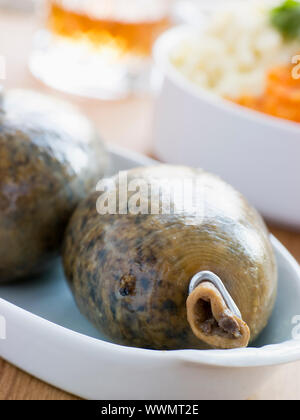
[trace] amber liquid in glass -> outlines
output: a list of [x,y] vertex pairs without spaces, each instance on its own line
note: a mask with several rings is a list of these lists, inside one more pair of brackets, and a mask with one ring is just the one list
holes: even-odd
[[122,99],[131,94],[141,94],[155,90],[160,82],[156,76],[151,58],[153,45],[159,35],[171,25],[171,20],[173,0],[45,0],[46,8],[43,23],[44,27],[35,35],[33,50],[29,60],[29,66],[32,74],[44,83],[58,90],[85,97],[106,100]]
[[119,53],[129,54],[141,56],[149,56],[152,50],[153,44],[158,36],[166,29],[170,26],[170,20],[167,16],[163,16],[156,20],[133,21],[135,20],[122,21],[120,18],[113,19],[103,18],[97,16],[93,16],[82,11],[77,11],[65,8],[60,4],[54,0],[50,0],[49,4],[48,21],[48,28],[55,34],[76,41],[88,40],[92,46],[96,48],[107,47],[118,49]]

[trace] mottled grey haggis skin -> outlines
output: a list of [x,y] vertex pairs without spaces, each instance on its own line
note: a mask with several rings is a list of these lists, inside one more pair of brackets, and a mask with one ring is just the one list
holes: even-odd
[[63,253],[65,272],[80,310],[99,330],[116,343],[139,347],[157,349],[205,348],[204,344],[195,337],[187,321],[186,302],[190,280],[199,271],[210,270],[220,277],[241,311],[245,322],[250,326],[253,340],[267,324],[275,301],[277,286],[277,272],[275,259],[266,227],[258,213],[231,187],[215,176],[199,170],[163,165],[155,168],[137,169],[128,172],[128,180],[143,178],[150,184],[155,179],[177,178],[188,179],[197,177],[201,191],[196,214],[189,208],[182,212],[165,215],[99,215],[95,207],[99,194],[93,194],[80,205],[72,217],[66,234]]
[[19,279],[42,272],[59,253],[66,225],[78,203],[90,193],[104,173],[106,162],[106,153],[93,127],[85,117],[72,107],[60,101],[29,91],[15,90],[7,93],[3,98],[0,115],[0,283]]

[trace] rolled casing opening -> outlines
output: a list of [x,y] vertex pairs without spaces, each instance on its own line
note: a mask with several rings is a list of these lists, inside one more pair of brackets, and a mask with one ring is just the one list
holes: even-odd
[[187,300],[187,318],[192,330],[196,337],[213,348],[222,349],[230,349],[247,347],[250,340],[250,331],[248,325],[228,308],[222,295],[215,285],[208,281],[204,281],[195,288],[189,296]]

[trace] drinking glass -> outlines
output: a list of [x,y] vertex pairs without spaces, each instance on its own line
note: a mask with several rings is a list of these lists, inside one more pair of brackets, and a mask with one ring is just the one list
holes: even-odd
[[82,96],[105,99],[113,99],[125,96],[129,93],[145,89],[149,82],[151,71],[151,53],[153,44],[159,34],[169,27],[173,0],[47,0],[43,16],[43,29],[39,31],[35,38],[34,48],[30,58],[30,68],[33,74],[47,84],[57,89]]

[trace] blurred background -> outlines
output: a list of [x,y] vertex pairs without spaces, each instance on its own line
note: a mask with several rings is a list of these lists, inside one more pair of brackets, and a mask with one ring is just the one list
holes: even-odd
[[152,130],[153,100],[160,81],[159,76],[153,71],[151,54],[152,46],[158,35],[176,22],[197,22],[202,19],[200,14],[227,2],[224,0],[207,1],[203,0],[0,0],[0,54],[5,61],[5,79],[2,83],[5,88],[13,87],[34,88],[59,95],[74,102],[96,122],[105,140],[148,154],[152,154]]
[[[89,116],[96,122],[105,140],[148,154],[151,150],[151,123],[153,103],[149,95],[152,96],[151,75],[151,47],[158,34],[171,24],[171,15],[174,11],[174,0],[129,0],[91,0],[63,0],[0,0],[0,55],[5,63],[5,79],[1,82],[5,88],[33,88],[56,94],[74,102]],[[149,8],[150,3],[155,6]]]

